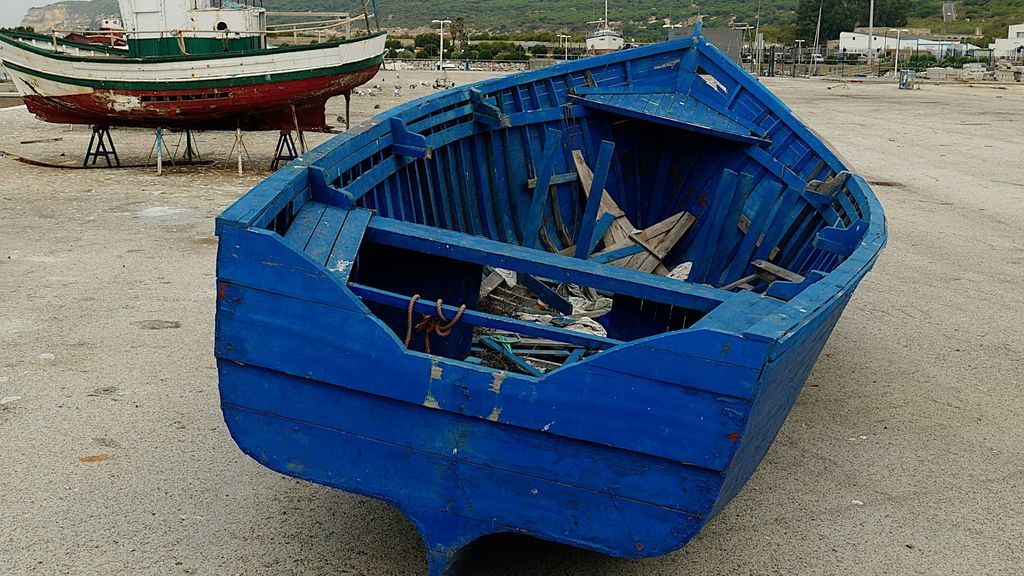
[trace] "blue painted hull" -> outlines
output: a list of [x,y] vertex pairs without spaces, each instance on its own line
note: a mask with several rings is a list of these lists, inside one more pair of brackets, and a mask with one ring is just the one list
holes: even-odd
[[[395,505],[417,525],[427,545],[430,575],[450,572],[464,548],[485,534],[520,533],[625,557],[659,556],[681,547],[737,494],[768,450],[856,285],[872,266],[885,240],[884,216],[869,187],[791,115],[782,103],[700,38],[694,38],[595,58],[437,94],[391,111],[303,157],[250,192],[221,216],[216,350],[224,415],[235,441],[250,456],[280,473],[377,498]],[[486,266],[507,267],[530,277],[594,286],[616,302],[605,320],[608,337],[584,336],[479,310],[477,294]],[[630,222],[646,228],[682,212],[696,222],[662,257],[663,266],[692,261],[691,278],[684,282],[601,262],[596,205],[579,192],[588,185],[613,197]],[[482,364],[470,344],[495,329],[557,341],[581,351],[556,369],[520,371]],[[406,303],[416,293],[430,302],[412,304],[418,314],[431,315],[436,299],[468,309],[449,337],[435,336],[430,354],[421,340],[405,341]],[[579,160],[596,167],[593,184]],[[766,260],[783,271],[765,273]]]

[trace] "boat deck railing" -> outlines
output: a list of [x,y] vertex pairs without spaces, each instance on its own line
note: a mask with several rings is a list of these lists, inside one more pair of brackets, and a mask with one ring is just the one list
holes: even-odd
[[126,41],[145,38],[169,39],[203,38],[228,40],[254,36],[265,38],[284,37],[314,34],[321,38],[326,34],[335,33],[344,28],[344,33],[339,35],[348,38],[352,37],[351,23],[364,19],[361,17],[349,17],[347,13],[341,13],[339,18],[290,24],[268,25],[266,29],[249,31],[229,30],[134,30],[130,31],[110,30],[52,29],[50,47],[55,52],[63,51],[62,35],[74,34],[91,35],[108,35],[112,38],[110,46],[113,47],[113,38],[117,36]]

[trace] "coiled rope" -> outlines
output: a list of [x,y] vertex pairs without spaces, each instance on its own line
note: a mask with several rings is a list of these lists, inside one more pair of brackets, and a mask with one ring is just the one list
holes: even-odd
[[407,327],[404,344],[408,349],[414,332],[424,332],[424,351],[430,354],[430,337],[432,333],[442,338],[449,336],[454,326],[458,323],[466,309],[465,305],[460,306],[455,316],[450,321],[445,316],[442,309],[443,299],[438,299],[436,303],[436,316],[424,314],[420,322],[413,326],[413,317],[415,304],[420,298],[420,294],[411,296],[407,310]]

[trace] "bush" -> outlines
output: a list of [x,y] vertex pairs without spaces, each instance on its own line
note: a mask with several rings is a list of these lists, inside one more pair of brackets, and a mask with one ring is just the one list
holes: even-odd
[[440,35],[436,33],[424,33],[416,36],[414,40],[416,48],[433,48],[439,51],[440,41]]
[[496,60],[512,61],[513,60],[523,60],[527,59],[527,54],[524,49],[520,51],[506,50],[499,53],[495,55],[493,59]]

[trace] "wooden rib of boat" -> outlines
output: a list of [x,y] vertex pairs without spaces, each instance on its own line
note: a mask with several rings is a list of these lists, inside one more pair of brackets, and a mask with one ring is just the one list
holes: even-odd
[[[415,522],[426,544],[430,576],[453,573],[463,549],[484,535],[515,532],[631,559],[665,554],[683,546],[737,494],[763,458],[858,283],[873,265],[886,239],[884,212],[865,180],[854,173],[773,94],[698,35],[451,89],[396,108],[306,154],[253,189],[220,216],[216,344],[223,414],[241,450],[277,472],[390,502]],[[581,293],[612,305],[596,312],[581,305]]]
[[[0,31],[0,63],[7,69],[29,110],[44,120],[55,123],[213,130],[326,130],[325,103],[330,98],[347,93],[373,78],[382,63],[387,33],[378,31],[345,39],[298,46],[272,47],[267,44],[266,12],[253,0],[227,8],[212,0],[170,0],[160,3],[159,11],[141,0],[119,0],[127,23],[127,50],[22,32]],[[332,25],[350,25],[351,20],[335,20]],[[153,32],[150,26],[174,27]]]

